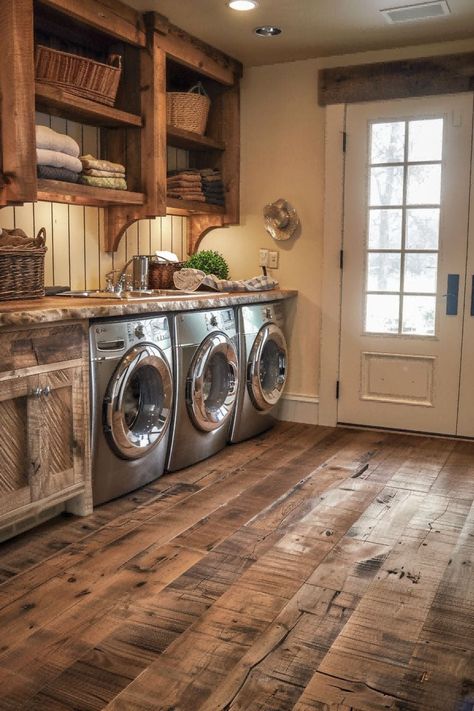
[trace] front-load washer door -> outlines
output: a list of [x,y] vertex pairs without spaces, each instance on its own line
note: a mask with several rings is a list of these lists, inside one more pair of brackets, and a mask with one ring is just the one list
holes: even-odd
[[257,410],[264,411],[271,409],[280,399],[286,382],[287,374],[288,351],[285,338],[280,328],[275,323],[268,323],[261,328],[256,337],[248,360],[247,373],[247,387],[252,402]]
[[133,460],[143,457],[156,447],[166,433],[170,423],[173,392],[171,371],[165,356],[157,346],[147,343],[141,343],[128,351],[118,365],[109,383],[104,400],[103,421],[106,437],[114,450],[121,458]]
[[186,398],[188,411],[195,426],[202,431],[213,431],[220,427],[227,421],[231,414],[236,400],[238,385],[238,358],[236,349],[232,341],[223,332],[214,332],[204,340],[194,356],[187,379],[186,388]]

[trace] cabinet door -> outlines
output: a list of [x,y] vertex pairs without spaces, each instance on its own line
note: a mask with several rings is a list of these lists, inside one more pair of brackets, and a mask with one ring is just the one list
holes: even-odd
[[0,419],[1,425],[0,448],[0,515],[31,503],[31,493],[29,479],[28,413],[29,393],[31,383],[28,377],[10,379],[0,382]]
[[85,479],[86,444],[88,439],[86,412],[87,400],[84,384],[84,377],[81,367],[70,367],[41,374],[36,377],[39,397],[29,397],[28,416],[28,434],[30,453],[30,481],[32,502],[43,499],[64,491]]

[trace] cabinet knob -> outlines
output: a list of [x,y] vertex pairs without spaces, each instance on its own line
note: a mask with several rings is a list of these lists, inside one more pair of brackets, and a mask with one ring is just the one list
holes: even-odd
[[37,386],[33,388],[31,392],[32,397],[39,398],[41,395],[43,391],[41,390],[43,389]]
[[42,393],[45,396],[49,396],[49,395],[51,392],[51,387],[48,385],[43,388]]

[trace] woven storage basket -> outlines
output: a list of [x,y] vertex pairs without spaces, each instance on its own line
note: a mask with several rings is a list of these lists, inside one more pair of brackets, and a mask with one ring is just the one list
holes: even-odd
[[204,135],[206,128],[208,115],[211,102],[202,84],[198,83],[187,92],[167,92],[167,123],[174,127],[196,133],[200,135]]
[[114,105],[121,75],[121,56],[115,54],[110,56],[107,65],[85,57],[52,49],[42,45],[37,45],[35,56],[35,68],[36,78],[39,83],[52,84],[60,87],[71,93],[94,101],[112,106]]
[[44,260],[47,249],[44,245],[46,233],[42,227],[36,239],[37,243],[42,246],[27,248],[15,246],[0,246],[0,300],[21,299],[35,298],[44,296]]
[[180,270],[184,266],[185,262],[169,262],[151,261],[149,265],[149,289],[174,289],[176,288],[173,281],[173,276],[175,272]]

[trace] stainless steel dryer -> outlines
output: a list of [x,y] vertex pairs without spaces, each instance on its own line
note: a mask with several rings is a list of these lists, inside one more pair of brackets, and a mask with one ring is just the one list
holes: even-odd
[[283,391],[287,379],[288,353],[284,332],[284,305],[279,302],[242,306],[237,308],[237,316],[239,335],[240,385],[229,441],[236,443],[256,435],[270,428],[275,422],[274,411]]
[[96,321],[90,328],[93,502],[99,504],[131,491],[159,477],[164,470],[171,420],[173,396],[172,348],[168,317],[160,317]]
[[230,307],[206,312],[186,312],[176,315],[173,320],[176,384],[173,423],[167,467],[172,472],[211,456],[227,444],[230,421],[237,395],[238,379],[237,334],[234,311]]

